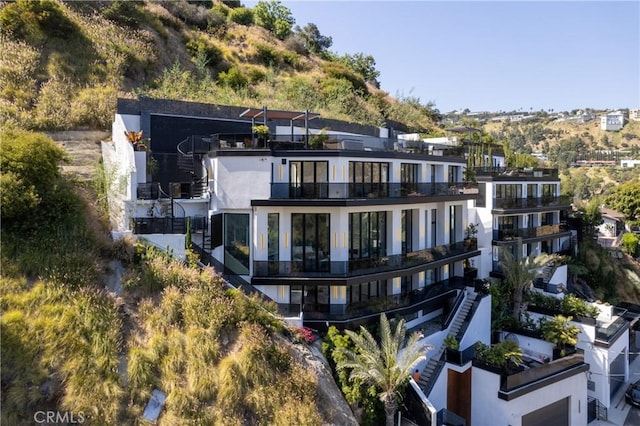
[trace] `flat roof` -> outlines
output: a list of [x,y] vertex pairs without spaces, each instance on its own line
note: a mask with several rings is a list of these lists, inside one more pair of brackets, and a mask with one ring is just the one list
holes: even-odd
[[319,113],[309,112],[301,111],[303,112],[295,111],[273,110],[269,110],[265,108],[257,109],[259,108],[249,108],[240,114],[240,117],[247,118],[256,119],[254,118],[264,117],[266,111],[267,119],[276,119],[297,120],[304,119],[307,114],[309,120],[321,117]]

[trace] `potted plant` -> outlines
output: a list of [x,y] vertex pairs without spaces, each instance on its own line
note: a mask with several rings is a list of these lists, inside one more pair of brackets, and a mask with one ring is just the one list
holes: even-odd
[[450,362],[454,362],[461,365],[460,348],[460,344],[457,339],[454,335],[447,335],[444,340],[444,344],[446,349],[445,354],[446,360]]
[[564,357],[567,353],[567,349],[574,347],[578,340],[579,328],[571,324],[572,316],[566,317],[561,315],[557,315],[541,324],[541,328],[544,340],[555,344],[555,348],[553,351],[553,359]]
[[256,136],[258,140],[258,146],[266,146],[266,142],[269,138],[270,131],[268,126],[264,125],[254,125],[252,129],[253,132]]
[[471,249],[475,249],[477,246],[477,242],[478,228],[479,224],[470,223],[467,227],[465,233],[464,245],[467,250]]

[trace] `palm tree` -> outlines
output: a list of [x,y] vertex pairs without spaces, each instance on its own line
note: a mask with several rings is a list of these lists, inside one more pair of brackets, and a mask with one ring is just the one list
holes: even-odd
[[419,333],[413,333],[409,338],[403,350],[406,331],[404,325],[404,319],[399,320],[393,332],[384,312],[380,317],[380,343],[378,343],[369,331],[361,326],[359,334],[349,330],[345,331],[354,344],[354,349],[340,348],[336,349],[344,355],[344,359],[338,362],[337,369],[351,369],[350,380],[360,379],[364,382],[375,386],[379,391],[379,398],[384,405],[387,426],[393,426],[394,418],[403,387],[409,381],[410,375],[416,365],[425,358],[424,345],[418,345]]
[[[544,253],[534,258],[530,257],[520,258],[515,256],[510,252],[505,250],[501,252],[501,258],[500,265],[503,271],[504,277],[503,282],[507,284],[511,292],[513,315],[516,320],[520,320],[520,316],[523,306],[523,296],[532,286],[538,270],[552,262],[557,260],[557,255],[551,255]],[[516,249],[517,253],[521,253],[522,249],[521,244],[518,244]]]

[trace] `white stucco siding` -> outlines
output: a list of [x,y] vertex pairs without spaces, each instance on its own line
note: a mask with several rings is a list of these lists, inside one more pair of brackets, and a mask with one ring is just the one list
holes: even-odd
[[508,401],[498,398],[500,379],[499,375],[474,367],[472,374],[472,424],[481,426],[502,425],[521,426],[523,416],[569,396],[569,424],[574,425],[587,425],[587,407],[586,376],[582,373],[577,374],[558,382],[549,385]]
[[491,296],[489,295],[480,300],[480,303],[460,343],[460,348],[464,350],[478,341],[480,341],[486,344],[490,344],[491,340]]
[[213,159],[214,187],[212,197],[216,199],[213,203],[215,209],[245,209],[250,208],[252,199],[270,199],[271,165],[270,157],[258,157],[238,156],[236,157],[217,157]]

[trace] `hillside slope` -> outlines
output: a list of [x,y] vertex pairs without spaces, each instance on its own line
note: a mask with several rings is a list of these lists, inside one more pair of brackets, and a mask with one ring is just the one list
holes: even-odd
[[254,24],[254,9],[238,7],[232,8],[221,3],[177,1],[73,1],[45,0],[34,2],[0,2],[0,120],[32,129],[49,130],[66,130],[76,128],[107,129],[112,119],[117,97],[146,96],[252,107],[268,106],[273,109],[313,110],[326,117],[373,125],[393,123],[395,128],[424,132],[436,129],[433,120],[439,113],[416,98],[390,99],[387,93],[377,88],[375,59],[360,53],[340,57],[325,48],[318,48],[310,42],[321,40],[322,35],[294,28],[289,36],[279,38],[270,30]]

